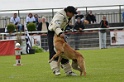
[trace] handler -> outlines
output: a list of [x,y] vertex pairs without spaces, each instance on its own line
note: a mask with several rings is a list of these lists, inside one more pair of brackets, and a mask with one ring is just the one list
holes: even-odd
[[[49,53],[49,59],[51,59],[56,53],[54,50],[53,40],[54,34],[56,34],[62,38],[66,37],[65,36],[62,30],[62,29],[64,30],[73,16],[75,15],[73,14],[77,14],[76,10],[77,9],[72,6],[67,6],[69,7],[65,8],[62,10],[56,13],[53,18],[48,28],[48,39]],[[71,67],[69,63],[69,60],[67,59],[62,58],[61,63],[61,65],[64,70],[64,71],[66,74],[67,75],[75,76],[76,74],[73,72],[72,71]],[[54,59],[50,64],[50,66],[52,70],[55,75],[60,75],[60,68],[59,68],[57,63],[58,59],[58,58]]]

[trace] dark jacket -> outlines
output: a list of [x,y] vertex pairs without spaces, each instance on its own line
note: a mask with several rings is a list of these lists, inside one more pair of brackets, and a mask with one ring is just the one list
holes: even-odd
[[[101,20],[100,24],[100,28],[107,28],[108,24],[109,26],[108,21],[105,21]],[[100,30],[100,32],[105,33],[107,31],[104,29],[102,30]]]
[[[40,31],[42,30],[42,23],[41,21],[38,25],[38,26],[37,30]],[[46,21],[47,31],[48,29],[49,23],[47,22]]]
[[81,22],[76,22],[74,28],[75,30],[79,30],[79,28],[85,29],[83,22],[79,21]]
[[96,22],[96,17],[93,15],[87,14],[86,19],[87,21],[88,19],[89,23],[90,25],[92,21],[93,23]]

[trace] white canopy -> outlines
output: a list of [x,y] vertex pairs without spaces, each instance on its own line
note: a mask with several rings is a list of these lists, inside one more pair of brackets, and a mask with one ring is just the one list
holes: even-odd
[[103,1],[99,0],[0,0],[0,10],[10,10],[25,9],[35,9],[50,8],[59,8],[63,7],[62,8],[70,5],[73,6],[77,7],[90,6],[97,6],[112,5],[124,5],[124,0],[101,0]]

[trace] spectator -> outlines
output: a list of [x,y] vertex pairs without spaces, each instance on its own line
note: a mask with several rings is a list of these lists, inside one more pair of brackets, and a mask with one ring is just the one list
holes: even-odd
[[122,14],[122,19],[124,23],[124,11]]
[[[100,37],[100,47],[101,49],[105,49],[106,47],[106,29],[101,29],[100,32],[99,37],[100,35],[99,39]],[[108,28],[109,26],[107,19],[106,21],[106,16],[103,16],[103,20],[101,20],[100,24],[100,28]]]
[[23,26],[20,22],[20,19],[17,15],[17,13],[15,13],[14,12],[13,17],[10,18],[10,23],[14,23],[12,24],[16,25],[17,32],[18,31],[23,31]]
[[26,18],[26,24],[30,23],[31,22],[36,23],[36,21],[32,13],[29,13],[27,17]]
[[48,28],[49,24],[50,23],[46,22],[46,18],[44,17],[42,17],[40,21],[39,19],[39,22],[37,30],[40,31],[48,31]]
[[85,29],[83,22],[82,22],[80,17],[78,17],[74,27],[74,29],[79,31],[83,31],[84,27]]
[[[78,17],[74,27],[74,29],[78,31],[78,32],[82,32],[84,28],[85,28],[83,23],[80,18],[81,17]],[[80,37],[79,39],[80,33],[76,33],[75,36],[74,41],[75,39],[75,50],[79,50],[79,45]]]
[[[82,12],[78,11],[78,13],[75,17],[75,19],[80,18],[83,23],[84,17],[84,15],[80,13]],[[77,21],[77,20],[76,19],[76,21]]]
[[96,18],[94,14],[92,14],[92,11],[88,11],[90,12],[86,14],[86,20],[90,21],[89,22],[89,24],[96,23]]
[[38,14],[35,14],[34,16],[36,23],[37,27],[39,23],[38,21],[39,17]]

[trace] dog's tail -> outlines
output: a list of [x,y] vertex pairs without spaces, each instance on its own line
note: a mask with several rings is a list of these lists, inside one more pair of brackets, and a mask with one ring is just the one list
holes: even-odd
[[81,70],[80,72],[80,76],[82,76],[82,72],[85,77],[86,75],[86,70],[85,63],[84,59],[82,55],[81,55],[79,56],[78,57],[77,62]]

